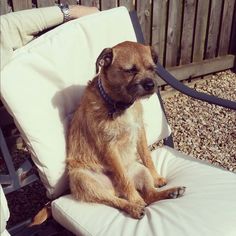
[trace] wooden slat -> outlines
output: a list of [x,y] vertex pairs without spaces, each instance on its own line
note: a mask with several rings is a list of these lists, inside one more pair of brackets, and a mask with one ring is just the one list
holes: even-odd
[[206,50],[205,57],[207,59],[215,57],[216,55],[218,45],[218,39],[220,27],[221,13],[222,8],[223,0],[212,0],[211,2],[211,6],[209,24],[208,37]]
[[220,35],[219,48],[218,55],[220,56],[227,55],[229,47],[231,30],[233,17],[234,8],[235,0],[225,0],[224,3],[223,15],[222,22],[221,31]]
[[171,66],[175,66],[179,64],[180,41],[181,29],[182,9],[182,0],[170,0],[169,3],[168,25],[166,47],[166,63],[165,65],[169,67]]
[[100,1],[98,0],[82,0],[80,1],[81,5],[88,6],[93,6],[98,8],[99,10],[100,8]]
[[163,66],[164,56],[165,43],[166,31],[166,27],[167,7],[167,1],[165,0],[154,0],[153,3],[153,11],[152,30],[152,45],[157,53],[158,55],[158,60]]
[[150,44],[151,42],[151,16],[152,8],[151,1],[144,1],[138,0],[137,3],[137,7],[136,5],[139,20],[144,36],[145,42],[146,44]]
[[[234,65],[235,56],[233,55],[228,55],[226,56],[219,57],[212,59],[210,59],[185,65],[184,65],[168,68],[167,69],[175,78],[179,80],[183,80],[187,79],[201,76],[217,72],[217,71],[221,71],[232,68]],[[164,81],[160,80],[159,83],[160,86],[165,85]]]
[[131,11],[135,10],[135,2],[132,0],[120,0],[119,2],[119,6],[124,6],[130,11]]
[[[232,29],[230,43],[229,53],[236,55],[236,42],[235,44],[236,40],[236,3],[235,1],[234,12],[234,16],[232,25]],[[236,63],[235,64],[236,66]]]
[[60,3],[68,3],[70,5],[76,5],[77,3],[77,1],[75,0],[60,0]]
[[13,10],[16,11],[27,9],[33,8],[32,7],[32,1],[30,0],[19,0],[21,1],[17,0],[12,0],[13,6]]
[[207,28],[207,23],[209,7],[209,0],[198,0],[198,2],[196,18],[195,35],[194,40],[193,57],[193,61],[196,62],[201,61],[204,57],[205,44]]
[[101,10],[105,10],[110,9],[116,7],[117,7],[117,1],[116,0],[112,0],[106,1],[108,0],[102,0],[101,3]]
[[188,0],[184,1],[184,12],[183,25],[181,43],[181,53],[180,64],[187,64],[191,62],[192,57],[193,37],[194,24],[195,16],[195,12],[196,4],[197,0]]
[[9,12],[8,3],[8,1],[6,0],[1,0],[0,3],[0,15],[1,15],[5,14]]
[[46,7],[55,5],[55,0],[37,0],[37,6],[40,7]]
[[[236,3],[235,1],[234,12],[234,16],[233,18],[232,29],[230,42],[229,53],[230,53],[236,56],[236,42],[235,44],[236,40]],[[236,60],[235,58],[234,67],[233,69],[232,69],[235,74],[236,72]]]

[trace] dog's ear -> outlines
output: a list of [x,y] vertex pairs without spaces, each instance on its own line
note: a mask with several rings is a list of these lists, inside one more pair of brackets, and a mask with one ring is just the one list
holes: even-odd
[[99,66],[102,67],[107,67],[111,64],[113,57],[113,55],[112,48],[105,48],[100,54],[97,59],[96,64],[96,72],[97,74],[99,70]]
[[151,45],[150,49],[152,58],[154,63],[157,64],[158,60],[158,56],[156,51]]

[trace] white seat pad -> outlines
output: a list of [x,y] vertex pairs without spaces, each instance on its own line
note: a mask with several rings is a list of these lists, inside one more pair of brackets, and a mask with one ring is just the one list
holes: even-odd
[[160,174],[168,179],[168,184],[163,189],[175,186],[186,186],[186,192],[184,196],[180,198],[160,201],[146,207],[144,219],[138,220],[133,219],[124,213],[114,208],[99,204],[82,203],[73,199],[71,195],[67,195],[59,198],[52,203],[52,209],[53,217],[62,225],[77,235],[124,236],[188,236],[236,236],[236,176],[235,174],[194,161],[188,160],[188,157],[168,147],[163,147],[153,152],[152,155],[155,165]]

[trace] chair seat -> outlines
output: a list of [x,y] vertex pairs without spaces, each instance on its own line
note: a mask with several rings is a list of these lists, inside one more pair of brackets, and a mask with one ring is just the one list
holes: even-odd
[[163,147],[152,152],[152,157],[156,167],[160,174],[168,179],[168,184],[161,189],[177,186],[186,186],[186,193],[182,198],[159,201],[146,207],[144,219],[138,220],[133,219],[121,211],[105,205],[85,203],[74,200],[71,195],[63,196],[52,202],[52,209],[53,217],[61,224],[76,235],[117,236],[142,236],[146,235],[151,236],[197,236],[201,235],[208,236],[236,236],[236,174],[192,160],[187,156],[180,153],[169,147]]

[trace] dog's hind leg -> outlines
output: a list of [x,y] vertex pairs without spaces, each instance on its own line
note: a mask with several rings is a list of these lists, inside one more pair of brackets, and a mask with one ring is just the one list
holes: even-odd
[[144,165],[145,166],[147,167],[151,174],[154,180],[154,183],[155,187],[161,187],[165,185],[166,185],[167,182],[166,179],[159,175],[156,170],[149,151],[147,142],[146,137],[144,126],[143,126],[139,133],[137,148],[138,153]]
[[132,203],[131,203],[125,199],[117,197],[118,196],[112,195],[114,196],[103,195],[102,198],[96,199],[95,198],[95,202],[100,203],[111,206],[124,211],[132,217],[136,219],[140,219],[144,216],[145,212],[145,208],[143,205],[139,205]]
[[183,196],[183,195],[185,191],[185,187],[181,187],[183,186],[179,187],[174,187],[166,190],[158,191],[154,188],[150,189],[143,189],[143,191],[141,193],[142,196],[147,203],[147,204],[151,204],[154,202],[166,199],[172,199],[177,198]]
[[130,168],[129,172],[129,176],[134,180],[135,186],[144,200],[148,205],[152,203],[160,200],[176,198],[180,197],[184,194],[185,190],[185,187],[174,187],[166,190],[160,191],[157,190],[154,185],[154,181],[152,176],[148,169],[146,167],[139,163],[134,163]]
[[71,190],[74,197],[79,200],[87,202],[99,203],[107,205],[124,211],[132,217],[138,219],[142,218],[144,215],[144,209],[145,205],[141,205],[134,203],[132,203],[125,199],[119,197],[115,195],[115,191],[109,178],[105,175],[101,173],[95,173],[91,171],[87,170],[82,170],[74,169],[70,171],[71,186]]

